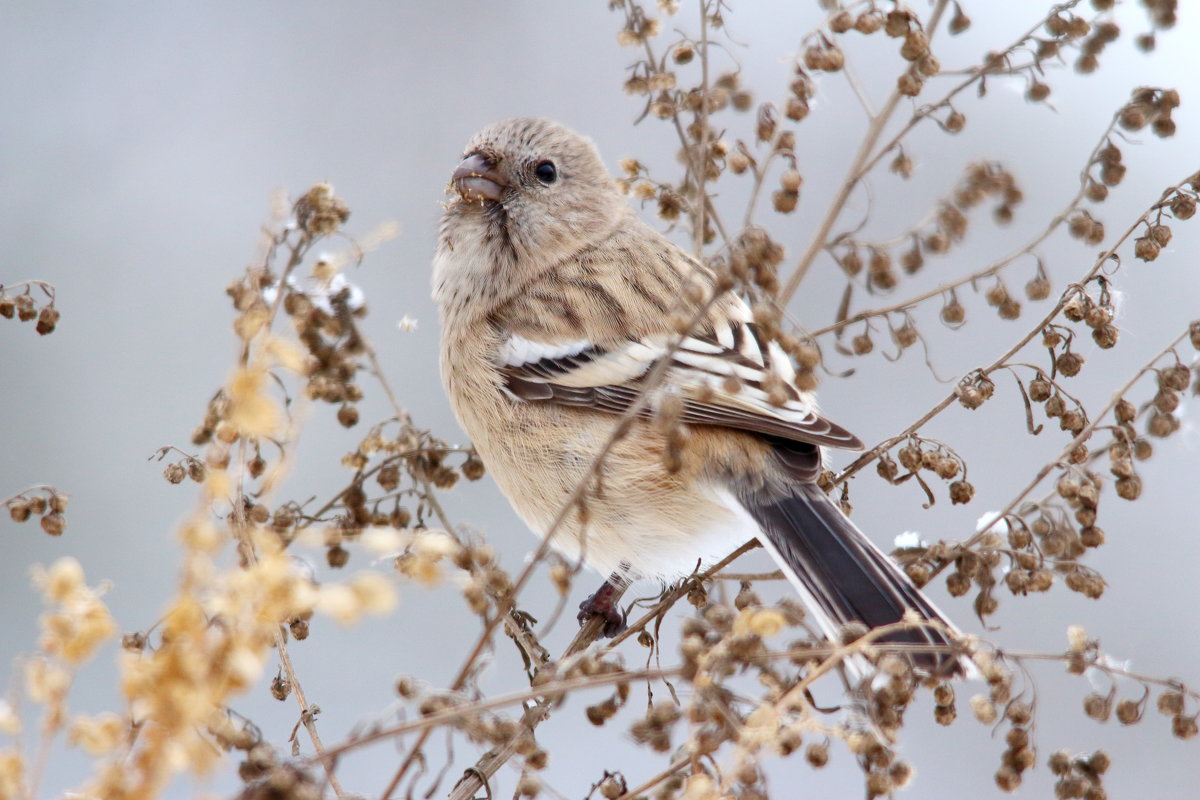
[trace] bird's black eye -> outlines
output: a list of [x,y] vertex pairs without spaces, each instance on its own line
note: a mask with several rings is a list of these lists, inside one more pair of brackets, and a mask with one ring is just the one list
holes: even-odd
[[547,160],[538,163],[534,170],[534,174],[540,182],[546,185],[553,184],[557,179],[557,170],[553,162]]

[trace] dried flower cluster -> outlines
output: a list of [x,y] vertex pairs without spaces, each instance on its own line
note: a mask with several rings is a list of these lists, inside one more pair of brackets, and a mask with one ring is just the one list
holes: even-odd
[[50,486],[41,486],[28,489],[0,503],[6,508],[12,521],[20,523],[27,521],[33,517],[39,517],[42,530],[50,536],[61,536],[66,528],[65,512],[70,497]]
[[[35,328],[40,335],[48,335],[54,331],[61,315],[55,305],[55,287],[43,281],[31,280],[7,286],[0,284],[0,317],[7,319],[15,318],[21,322],[36,321]],[[39,304],[39,300],[31,293],[34,287],[38,288],[46,299]],[[19,289],[24,289],[15,295],[13,291]]]

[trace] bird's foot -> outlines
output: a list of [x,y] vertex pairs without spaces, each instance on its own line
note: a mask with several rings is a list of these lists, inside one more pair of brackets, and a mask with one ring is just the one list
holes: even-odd
[[601,634],[604,638],[613,638],[625,630],[627,626],[625,617],[619,608],[616,600],[617,594],[616,587],[610,582],[605,582],[599,589],[580,604],[577,618],[581,626],[585,625],[592,617],[599,616],[605,621]]

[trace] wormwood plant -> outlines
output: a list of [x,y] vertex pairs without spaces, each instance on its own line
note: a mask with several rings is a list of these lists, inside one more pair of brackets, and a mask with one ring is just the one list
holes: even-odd
[[[979,747],[1000,791],[1013,791],[1039,762],[1054,775],[1056,797],[1102,799],[1109,755],[1048,749],[1037,741],[1037,718],[1059,700],[1037,701],[1036,674],[1048,662],[1108,684],[1083,699],[1086,716],[1134,726],[1153,708],[1166,719],[1145,736],[1196,737],[1200,694],[1181,681],[1131,672],[1076,625],[1059,652],[1025,653],[1002,649],[984,637],[961,636],[955,646],[979,672],[977,682],[922,680],[882,637],[889,629],[846,629],[839,641],[824,641],[792,600],[764,603],[759,594],[777,576],[733,571],[748,544],[649,601],[631,604],[627,631],[598,643],[599,620],[587,623],[564,652],[550,652],[521,592],[531,581],[550,579],[566,602],[579,570],[543,544],[519,571],[470,529],[452,490],[459,481],[483,478],[486,468],[469,447],[453,446],[412,420],[384,365],[394,362],[364,335],[365,297],[345,278],[346,265],[374,261],[371,242],[352,243],[340,257],[317,254],[339,242],[350,210],[328,185],[317,185],[270,225],[259,260],[228,287],[240,350],[231,378],[212,395],[190,440],[157,452],[167,482],[195,484],[196,508],[180,528],[179,586],[156,620],[125,621],[120,664],[125,707],[95,716],[70,715],[66,698],[98,647],[121,630],[76,561],[64,558],[34,575],[47,606],[36,651],[19,666],[25,697],[41,710],[40,720],[21,719],[15,703],[0,704],[0,797],[37,797],[53,743],[60,734],[94,759],[95,771],[80,797],[147,798],[165,795],[177,773],[237,768],[244,798],[493,796],[756,798],[796,794],[771,785],[770,765],[781,758],[819,768],[849,752],[871,797],[889,796],[909,783],[915,767],[898,754],[910,705],[920,696],[940,725],[955,725],[960,709],[998,733],[998,745]],[[896,554],[918,585],[940,582],[986,623],[1004,599],[1057,590],[1102,597],[1105,539],[1099,507],[1142,494],[1141,464],[1181,428],[1181,398],[1199,390],[1200,320],[1178,317],[1178,333],[1127,376],[1104,375],[1110,400],[1086,401],[1071,381],[1121,343],[1115,281],[1135,263],[1169,258],[1173,228],[1196,214],[1200,163],[1184,166],[1134,218],[1103,221],[1105,200],[1124,180],[1130,135],[1173,136],[1180,95],[1173,88],[1137,87],[1079,154],[1079,184],[1033,236],[983,261],[953,261],[970,229],[1011,223],[1025,200],[1018,164],[966,163],[955,185],[887,233],[855,212],[881,174],[912,180],[922,157],[917,132],[969,135],[962,97],[1016,84],[1031,105],[1049,104],[1065,68],[1087,76],[1123,37],[1110,0],[1065,2],[1030,20],[1027,32],[967,65],[943,66],[937,43],[970,28],[969,9],[941,0],[920,8],[873,2],[821,3],[823,19],[803,36],[785,87],[746,87],[740,65],[757,53],[736,35],[737,9],[719,0],[646,4],[613,0],[620,41],[632,54],[624,85],[648,136],[669,135],[679,150],[676,165],[623,159],[619,183],[752,303],[756,323],[798,363],[797,385],[807,391],[861,359],[923,351],[912,378],[935,383],[938,351],[986,307],[1015,326],[1009,346],[965,371],[939,401],[822,482],[849,507],[851,479],[869,466],[907,502],[967,504],[988,472],[930,433],[931,422],[955,408],[977,410],[1007,385],[1010,411],[1031,435],[1057,437],[1058,454],[1029,470],[1029,483],[974,531],[947,530],[934,544],[911,541]],[[480,624],[453,644],[467,654],[457,671],[434,686],[401,675],[394,698],[378,698],[388,716],[334,742],[321,739],[317,703],[289,655],[308,638],[314,612],[346,622],[395,611],[397,595],[450,580]],[[550,715],[578,715],[645,748],[660,765],[636,773],[598,753],[594,773],[553,787],[544,770],[562,743],[538,737]],[[808,187],[796,131],[822,123],[822,94],[837,91],[859,98],[866,120],[844,179],[836,186]],[[347,481],[310,500],[287,495],[302,420],[327,409],[354,436],[343,460]],[[788,305],[815,269],[842,275],[833,319],[801,329]],[[57,321],[53,286],[32,282],[0,290],[0,316],[32,320],[47,334]],[[4,501],[13,521],[38,518],[47,534],[64,533],[67,496],[39,485]],[[293,730],[263,730],[231,709],[245,692],[266,692],[297,707]],[[883,101],[872,97],[854,68],[863,45],[895,53],[895,75]],[[489,696],[478,681],[491,654],[517,650],[526,689]],[[393,776],[386,787],[358,786],[354,758],[378,741],[392,742]],[[1147,54],[1175,19],[1175,3],[1144,0],[1145,28],[1133,42]],[[332,568],[361,568],[343,581],[318,583],[291,555],[316,549]],[[1085,244],[1073,265],[1047,263],[1042,248],[1066,236]],[[361,420],[358,403],[374,391],[392,407],[385,420]],[[857,688],[837,681],[851,659],[871,673]],[[560,519],[598,488],[588,480],[564,504]],[[835,685],[836,709],[814,700],[814,686]],[[614,443],[630,423],[636,408],[614,422]],[[457,749],[435,748],[433,736],[448,732]],[[688,445],[668,413],[657,421]],[[681,339],[695,321],[679,314],[675,324]],[[922,273],[933,264],[945,278],[932,285]],[[800,230],[809,237],[797,248],[784,247]],[[1140,302],[1134,275],[1127,302]],[[32,287],[49,299],[38,310]]]

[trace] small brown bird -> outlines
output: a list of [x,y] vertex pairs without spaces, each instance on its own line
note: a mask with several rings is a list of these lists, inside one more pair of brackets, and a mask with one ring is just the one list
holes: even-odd
[[[553,534],[552,544],[570,559],[583,559],[617,584],[638,577],[676,578],[757,536],[803,599],[825,635],[836,641],[848,622],[874,627],[899,622],[910,609],[923,619],[950,624],[895,564],[864,535],[816,485],[823,446],[861,450],[859,439],[819,414],[812,396],[794,388],[795,369],[779,345],[761,335],[745,302],[731,291],[717,294],[713,272],[640,220],[618,190],[590,141],[549,120],[518,117],[493,124],[474,136],[452,178],[454,193],[443,218],[432,278],[442,324],[441,370],[455,412],[500,487],[528,525],[543,535],[614,432],[616,416],[631,408],[664,358],[668,364],[638,419],[601,462],[598,487],[587,496],[585,517],[576,509]],[[885,641],[916,644],[911,661],[924,670],[958,671],[957,659],[928,647],[949,644],[947,635],[927,625],[888,634]],[[604,590],[582,608],[608,615],[607,634],[621,630],[620,613],[604,604]],[[676,454],[662,415],[675,417],[687,440]],[[680,315],[701,320],[682,338],[671,319]]]

